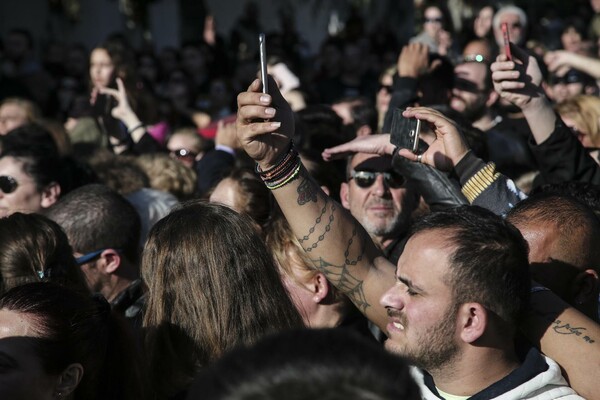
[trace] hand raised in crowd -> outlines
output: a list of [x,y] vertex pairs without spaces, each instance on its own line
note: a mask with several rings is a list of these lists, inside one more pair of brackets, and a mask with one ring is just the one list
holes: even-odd
[[360,136],[346,143],[330,148],[325,149],[322,154],[323,159],[326,161],[343,158],[350,155],[358,152],[363,153],[382,155],[392,155],[395,148],[395,146],[390,143],[390,134],[375,134],[371,135]]
[[544,93],[541,87],[542,78],[542,74],[536,59],[517,46],[511,43],[511,50],[513,57],[512,61],[507,60],[506,55],[502,54],[498,55],[495,62],[491,65],[492,77],[494,88],[500,95],[503,98],[509,101],[523,110],[533,104],[533,100],[544,98]]
[[246,91],[239,94],[237,98],[238,110],[236,124],[237,135],[241,145],[248,155],[256,161],[264,171],[277,164],[281,154],[286,152],[294,132],[294,120],[291,108],[280,92],[274,79],[269,75],[268,85],[270,94],[263,94],[261,90],[262,86],[259,79],[255,79]]
[[412,161],[419,161],[443,171],[449,171],[455,167],[458,163],[468,152],[469,148],[461,133],[454,122],[438,111],[427,107],[415,107],[413,108],[408,108],[403,112],[403,116],[407,118],[416,118],[428,124],[435,135],[435,139],[430,144],[426,151],[419,156],[408,149],[400,149],[398,154]]
[[137,129],[137,127],[141,128],[143,125],[133,110],[129,102],[124,84],[121,78],[116,78],[116,81],[118,89],[114,89],[106,87],[99,88],[99,93],[108,95],[113,97],[117,102],[116,106],[111,111],[111,115],[115,118],[121,121],[126,125],[127,129],[131,134],[138,133],[137,131],[140,131],[142,135],[145,132],[141,129]]
[[411,43],[403,47],[397,62],[398,75],[401,77],[406,77],[417,78],[430,70],[429,61],[429,49],[426,44],[415,42],[416,43]]
[[547,52],[544,59],[549,71],[559,76],[563,76],[570,69],[576,69],[584,72],[592,76],[597,79],[600,78],[600,60],[594,57],[590,57],[575,53],[563,50]]

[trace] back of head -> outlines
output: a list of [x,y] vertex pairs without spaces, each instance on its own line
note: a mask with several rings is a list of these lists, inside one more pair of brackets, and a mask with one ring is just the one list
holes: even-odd
[[533,189],[530,193],[531,196],[540,193],[551,193],[571,196],[590,207],[597,216],[600,217],[600,186],[585,182],[569,181],[556,184],[544,184]]
[[296,330],[267,337],[254,346],[236,349],[198,376],[187,397],[188,400],[206,399],[215,400],[285,399],[298,400],[320,399],[335,400],[353,399],[364,400],[415,400],[420,398],[418,387],[411,377],[406,362],[384,350],[376,344],[348,330],[338,329],[312,330]]
[[600,273],[600,221],[590,208],[570,195],[549,192],[535,194],[517,204],[507,215],[507,220],[523,231],[536,227],[548,229],[548,233],[557,234],[555,243],[547,257],[567,263],[581,270],[591,268]]
[[140,231],[140,220],[135,208],[119,194],[104,185],[93,184],[83,186],[74,190],[63,197],[55,204],[45,212],[46,216],[59,224],[65,232],[74,251],[84,254],[104,248],[120,249],[127,259],[135,264],[138,258],[138,246]]
[[157,190],[171,193],[180,200],[184,200],[192,198],[196,187],[196,172],[179,161],[170,157],[166,154],[162,153],[146,153],[136,158],[136,162],[142,169],[148,177],[150,187]]
[[284,289],[270,254],[249,217],[239,214],[225,206],[197,201],[190,201],[176,208],[166,217],[155,224],[151,231],[143,253],[142,276],[148,288],[148,296],[144,322],[147,333],[146,341],[151,377],[156,392],[162,395],[173,395],[183,389],[190,383],[198,368],[206,365],[237,345],[252,343],[265,334],[301,325],[301,319]]
[[7,217],[0,219],[0,294],[16,286],[30,282],[49,281],[68,286],[83,293],[87,292],[81,271],[75,262],[67,237],[58,224],[38,214],[31,214],[15,213]]
[[498,316],[512,333],[528,302],[530,285],[529,266],[527,256],[527,244],[516,228],[488,210],[475,206],[462,206],[451,209],[432,213],[427,215],[413,225],[411,236],[427,231],[442,230],[444,236],[453,248],[449,257],[450,263],[449,284],[454,294],[454,301],[458,304],[469,302],[478,302]]
[[34,344],[34,351],[40,359],[45,372],[50,375],[58,376],[71,364],[78,363],[84,368],[83,376],[73,395],[73,399],[118,399],[141,398],[140,370],[132,351],[135,347],[125,328],[111,312],[109,304],[99,296],[86,296],[58,285],[38,282],[23,285],[13,288],[0,297],[0,309],[19,313],[33,325],[32,340]]

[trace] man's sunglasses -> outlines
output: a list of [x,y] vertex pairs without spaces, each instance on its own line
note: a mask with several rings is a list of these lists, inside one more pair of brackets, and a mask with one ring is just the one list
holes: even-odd
[[405,182],[405,178],[402,176],[394,172],[384,172],[362,171],[356,171],[352,170],[350,179],[354,179],[357,185],[362,188],[366,188],[371,187],[377,178],[378,175],[383,175],[385,184],[390,188],[396,189],[401,187]]
[[179,158],[195,158],[198,154],[183,148],[180,149],[177,149],[170,152],[174,157]]
[[0,176],[0,189],[4,194],[8,194],[12,193],[16,190],[19,185],[16,179],[10,176],[8,176],[2,175],[4,176]]

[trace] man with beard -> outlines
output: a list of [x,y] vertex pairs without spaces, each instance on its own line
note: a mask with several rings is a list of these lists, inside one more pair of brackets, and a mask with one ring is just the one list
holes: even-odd
[[418,196],[414,188],[407,183],[405,178],[393,170],[390,157],[363,153],[357,153],[349,158],[347,169],[347,182],[342,183],[340,189],[341,204],[356,218],[380,248],[384,250],[385,255],[391,262],[396,263],[402,250],[404,237],[408,227],[410,216],[418,204]]

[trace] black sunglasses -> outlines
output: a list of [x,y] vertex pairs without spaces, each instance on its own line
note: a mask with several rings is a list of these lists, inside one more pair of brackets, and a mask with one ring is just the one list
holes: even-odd
[[424,18],[424,22],[427,23],[441,23],[443,22],[443,18],[439,17],[435,18]]
[[192,152],[184,148],[174,150],[170,152],[172,155],[178,158],[195,158],[197,155],[197,153]]
[[12,193],[16,190],[19,185],[17,181],[13,177],[9,176],[2,175],[1,177],[0,175],[0,189],[4,194],[8,194]]
[[383,175],[385,184],[389,187],[395,189],[400,188],[404,184],[405,180],[403,176],[398,174],[394,172],[384,172],[362,171],[356,171],[352,170],[350,179],[354,179],[357,185],[362,188],[366,188],[371,187],[377,178],[378,175]]
[[393,91],[393,89],[391,85],[388,85],[380,84],[378,90],[379,91],[383,89],[389,94],[391,94]]

